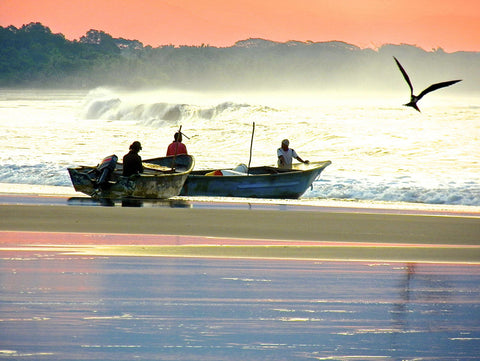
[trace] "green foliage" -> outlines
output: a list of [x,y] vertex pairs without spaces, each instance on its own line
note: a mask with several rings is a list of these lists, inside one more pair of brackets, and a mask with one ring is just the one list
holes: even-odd
[[[19,29],[12,26],[5,28],[0,27],[0,86],[74,86],[97,85],[104,75],[103,70],[121,60],[120,48],[116,47],[111,37],[104,32],[100,42],[94,43],[87,41],[73,42],[66,40],[62,34],[52,34],[49,28],[37,23],[31,23]],[[95,31],[91,31],[86,35],[95,36]]]
[[[479,90],[480,74],[478,66],[480,54],[474,52],[449,54],[440,49],[429,52],[414,46],[406,45],[385,45],[377,50],[363,49],[341,42],[292,42],[281,43],[260,39],[250,39],[238,42],[233,46],[226,48],[211,47],[206,45],[174,47],[170,45],[153,48],[135,40],[117,39],[102,31],[90,30],[78,41],[69,41],[61,34],[53,34],[50,29],[39,23],[31,23],[18,29],[12,26],[0,29],[0,87],[15,86],[92,88],[98,86],[145,87],[170,87],[200,90],[207,89],[236,90],[243,89],[266,90],[277,89],[328,90],[355,89],[359,90],[405,88],[405,84],[391,56],[398,56],[415,79],[415,83],[439,81],[452,77],[471,80],[451,89]],[[438,73],[438,79],[432,79],[432,73]],[[421,72],[415,74],[414,70],[420,68]]]

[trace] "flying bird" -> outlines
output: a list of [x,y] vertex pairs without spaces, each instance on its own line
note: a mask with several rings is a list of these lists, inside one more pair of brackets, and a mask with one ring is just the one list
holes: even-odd
[[450,86],[462,80],[455,80],[438,83],[433,84],[424,90],[417,96],[413,94],[413,87],[408,75],[398,60],[394,57],[395,61],[403,76],[409,86],[411,92],[410,95],[410,102],[403,105],[409,106],[415,109],[420,112],[420,110],[417,105],[417,102],[424,96],[428,93],[443,87]]

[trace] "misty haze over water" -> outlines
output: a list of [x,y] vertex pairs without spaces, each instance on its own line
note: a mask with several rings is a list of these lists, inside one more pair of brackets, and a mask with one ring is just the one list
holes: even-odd
[[91,89],[101,86],[136,89],[147,88],[154,89],[163,88],[202,91],[278,91],[325,92],[351,95],[403,91],[408,94],[408,88],[396,66],[392,56],[397,57],[410,75],[415,88],[419,92],[432,83],[453,79],[464,79],[449,90],[449,95],[471,95],[480,93],[480,52],[464,52],[446,53],[440,48],[427,50],[411,45],[383,45],[376,49],[364,49],[341,41],[319,42],[292,41],[281,43],[264,39],[253,39],[241,40],[230,47],[220,48],[208,46],[177,46],[167,45],[153,48],[138,41],[115,38],[103,31],[91,30],[77,42],[68,41],[62,34],[52,34],[49,28],[39,23],[31,23],[19,29],[14,27],[0,28],[0,87],[42,87]]

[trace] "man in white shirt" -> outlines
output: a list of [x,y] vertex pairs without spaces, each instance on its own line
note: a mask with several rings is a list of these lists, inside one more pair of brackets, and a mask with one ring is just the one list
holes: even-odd
[[279,168],[290,169],[292,168],[292,159],[294,158],[301,162],[308,165],[309,161],[307,160],[302,160],[302,158],[298,156],[294,149],[289,148],[289,141],[288,139],[284,139],[281,144],[281,149],[280,147],[277,151],[278,161],[278,166]]

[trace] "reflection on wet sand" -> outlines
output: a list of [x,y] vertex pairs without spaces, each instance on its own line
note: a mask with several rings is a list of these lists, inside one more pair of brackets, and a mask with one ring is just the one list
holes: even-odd
[[480,265],[454,265],[346,262],[333,262],[139,257],[109,257],[75,256],[53,252],[44,254],[33,250],[20,253],[1,251],[0,269],[0,356],[17,357],[28,355],[36,359],[61,360],[130,360],[138,358],[148,360],[348,360],[353,359],[374,360],[473,360],[480,352]]
[[77,197],[72,197],[67,200],[67,204],[73,206],[92,206],[113,207],[117,206],[126,207],[154,207],[177,208],[192,208],[192,204],[190,202],[180,199],[166,199],[162,200],[158,199],[149,199],[127,198],[117,200],[113,199],[105,198],[93,199],[95,198]]
[[411,291],[410,287],[410,283],[415,273],[415,263],[407,263],[404,267],[400,268],[405,270],[405,274],[403,278],[401,276],[398,287],[399,294],[398,301],[393,304],[392,317],[392,326],[401,330],[401,331],[405,331],[407,327],[407,320],[409,309],[410,297]]

